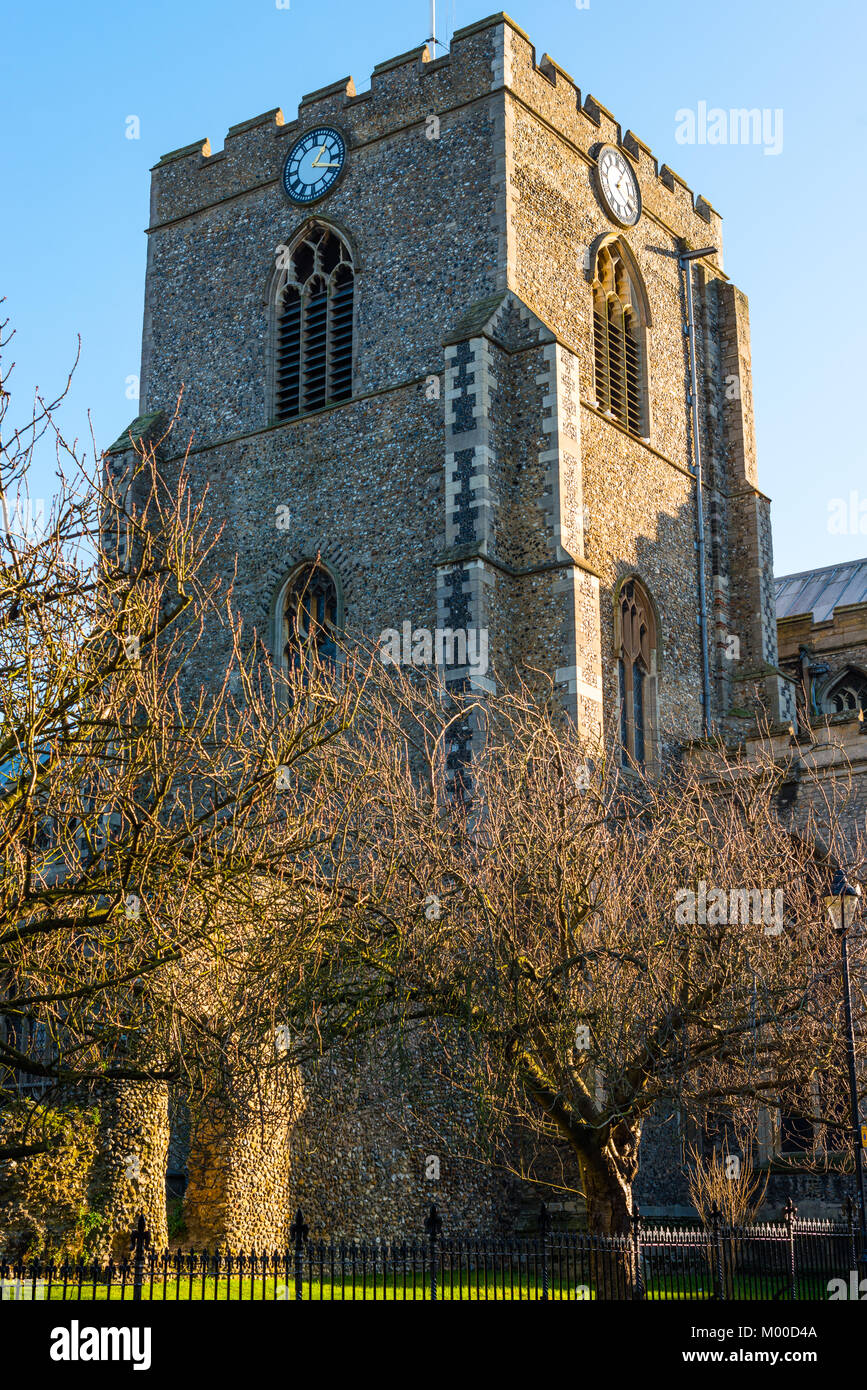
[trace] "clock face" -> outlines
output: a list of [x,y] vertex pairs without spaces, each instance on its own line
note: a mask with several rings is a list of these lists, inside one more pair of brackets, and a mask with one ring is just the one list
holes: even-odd
[[307,132],[294,143],[285,161],[283,172],[283,188],[290,199],[297,204],[307,204],[319,199],[331,190],[342,173],[346,159],[346,144],[342,135],[332,127],[321,126]]
[[641,199],[639,186],[633,169],[626,157],[613,145],[604,145],[599,153],[597,163],[599,186],[602,197],[610,216],[622,226],[635,226],[641,214]]

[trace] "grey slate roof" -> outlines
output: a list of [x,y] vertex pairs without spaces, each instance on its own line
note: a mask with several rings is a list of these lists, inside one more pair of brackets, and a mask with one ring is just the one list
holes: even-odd
[[811,612],[816,623],[832,618],[834,607],[867,602],[867,557],[861,559],[795,574],[775,577],[776,611],[778,619]]

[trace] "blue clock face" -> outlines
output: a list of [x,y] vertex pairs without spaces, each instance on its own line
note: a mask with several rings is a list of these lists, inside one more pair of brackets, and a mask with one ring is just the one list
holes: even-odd
[[308,204],[321,198],[333,187],[343,170],[346,159],[346,144],[341,134],[331,127],[323,126],[307,132],[296,141],[286,159],[283,171],[283,187],[288,197],[295,203]]

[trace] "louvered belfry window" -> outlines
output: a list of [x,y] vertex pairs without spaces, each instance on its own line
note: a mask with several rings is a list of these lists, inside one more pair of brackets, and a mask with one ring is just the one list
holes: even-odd
[[619,683],[621,760],[624,766],[644,766],[647,757],[652,713],[648,696],[655,665],[656,632],[654,616],[649,600],[637,580],[630,580],[622,587],[619,603],[620,647],[618,669]]
[[334,230],[315,223],[285,256],[277,289],[275,417],[282,421],[349,398],[352,392],[353,306],[354,279],[351,255],[346,245]]
[[597,257],[596,273],[593,285],[594,359],[597,406],[638,437],[646,437],[647,431],[642,341],[643,333],[639,297],[617,243],[601,247]]

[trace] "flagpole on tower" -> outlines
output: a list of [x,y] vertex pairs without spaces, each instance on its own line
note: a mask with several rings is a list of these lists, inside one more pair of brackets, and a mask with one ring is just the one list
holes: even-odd
[[430,37],[428,41],[432,46],[432,58],[436,58],[436,50],[437,46],[445,47],[445,45],[440,43],[437,37],[436,22],[436,0],[430,0]]

